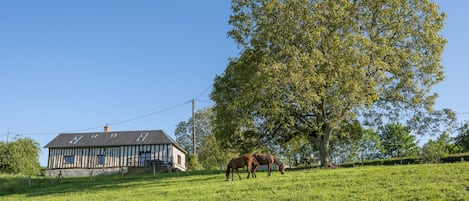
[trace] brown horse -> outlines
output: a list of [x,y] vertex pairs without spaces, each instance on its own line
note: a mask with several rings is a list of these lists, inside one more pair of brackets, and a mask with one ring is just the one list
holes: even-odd
[[[284,174],[285,168],[285,166],[274,156],[270,154],[256,154],[252,155],[254,156],[260,165],[268,165],[268,176],[270,176],[272,168],[272,164],[276,164],[278,167],[281,174]],[[257,170],[257,166],[252,168],[254,172],[256,168]]]
[[259,164],[257,160],[251,155],[250,154],[246,154],[238,158],[232,158],[227,167],[226,174],[226,181],[230,180],[229,179],[230,172],[231,170],[231,178],[233,182],[234,169],[237,173],[240,180],[241,178],[239,174],[238,168],[243,168],[241,167],[247,166],[248,175],[247,178],[249,178],[252,172],[252,177],[256,177],[255,174],[255,168],[253,172],[252,170],[251,172],[251,168],[255,166],[257,167]]

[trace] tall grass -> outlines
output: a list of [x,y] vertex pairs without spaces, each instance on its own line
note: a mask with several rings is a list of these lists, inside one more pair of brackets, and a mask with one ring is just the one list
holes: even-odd
[[[113,201],[118,200],[469,200],[469,163],[422,165],[388,166],[362,167],[334,169],[313,169],[297,171],[287,171],[285,175],[275,172],[268,178],[266,172],[258,172],[256,179],[246,179],[247,173],[241,173],[242,180],[238,180],[226,182],[224,174],[217,171],[192,172],[187,177],[185,173],[159,174],[155,176],[151,175],[128,175],[123,177],[117,175],[89,178],[66,178],[58,185],[54,179],[44,178],[33,178],[32,185],[28,187],[25,178],[5,176],[0,176],[0,200],[84,200],[88,201],[103,200]],[[7,186],[15,186],[11,188]]]

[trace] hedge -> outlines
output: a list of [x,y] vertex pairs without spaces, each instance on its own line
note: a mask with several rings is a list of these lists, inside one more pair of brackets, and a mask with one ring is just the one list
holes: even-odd
[[[362,162],[364,163],[358,162],[351,162],[343,163],[338,166],[343,167],[365,166],[393,165],[397,165],[404,164],[402,165],[413,164],[417,164],[424,163],[421,157],[406,157],[402,158],[402,164],[401,162],[401,158],[380,159],[374,160],[369,160]],[[469,153],[463,153],[461,154],[455,154],[449,155],[440,159],[440,163],[451,163],[458,162],[469,161]]]

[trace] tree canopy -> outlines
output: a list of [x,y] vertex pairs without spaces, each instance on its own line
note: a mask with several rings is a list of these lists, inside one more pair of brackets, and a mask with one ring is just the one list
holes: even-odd
[[[200,148],[204,140],[207,136],[212,135],[212,124],[211,122],[213,118],[213,113],[210,108],[204,108],[206,109],[197,110],[195,114],[196,118],[195,117],[196,139],[196,146]],[[186,150],[186,151],[191,152],[193,149],[192,134],[193,136],[193,121],[191,116],[187,121],[183,121],[178,124],[175,131],[176,142]]]
[[384,154],[389,157],[400,157],[411,156],[412,154],[417,155],[417,147],[416,140],[415,136],[411,135],[410,128],[397,123],[398,124],[388,124],[380,128],[379,138],[380,138],[384,150]]
[[464,122],[462,126],[458,129],[458,133],[456,137],[454,138],[455,144],[456,145],[460,147],[464,151],[469,151],[469,122]]
[[4,173],[15,174],[34,175],[39,173],[40,169],[39,159],[40,147],[38,142],[30,138],[16,138],[15,141],[8,143],[0,142],[0,172]]
[[444,13],[439,13],[437,4],[426,0],[413,0],[407,1],[389,0],[366,1],[362,0],[233,0],[232,5],[233,14],[229,17],[232,30],[228,33],[238,44],[241,49],[240,56],[231,60],[224,73],[215,78],[214,90],[211,95],[215,103],[216,121],[215,134],[222,139],[225,146],[232,147],[242,142],[251,143],[248,139],[257,138],[264,146],[286,141],[298,135],[305,135],[311,143],[317,143],[323,166],[332,166],[329,150],[331,137],[339,134],[344,126],[361,117],[375,123],[402,119],[403,114],[409,116],[431,111],[437,95],[431,92],[432,86],[444,79],[444,72],[441,63],[441,56],[446,40],[437,33],[442,30],[445,17]]
[[[202,167],[206,169],[214,169],[220,167],[220,164],[225,164],[230,157],[228,157],[231,153],[224,151],[222,151],[217,140],[214,135],[212,127],[213,127],[214,116],[213,112],[211,108],[204,108],[206,109],[197,110],[195,114],[196,124],[196,130],[197,138],[196,142],[197,150],[197,155],[191,154],[187,157],[189,161],[192,170],[197,169],[201,169]],[[186,121],[180,122],[177,126],[175,132],[176,142],[183,147],[186,151],[191,151],[193,146],[192,139],[192,128],[193,122],[191,117]]]

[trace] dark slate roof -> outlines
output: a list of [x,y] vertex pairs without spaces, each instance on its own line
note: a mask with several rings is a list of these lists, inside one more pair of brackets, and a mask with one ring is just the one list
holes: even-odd
[[133,131],[103,132],[81,133],[64,133],[60,134],[50,142],[43,148],[62,148],[85,147],[94,147],[130,145],[139,145],[162,144],[173,144],[184,152],[188,153],[178,145],[174,140],[161,130],[145,130],[141,131]]

